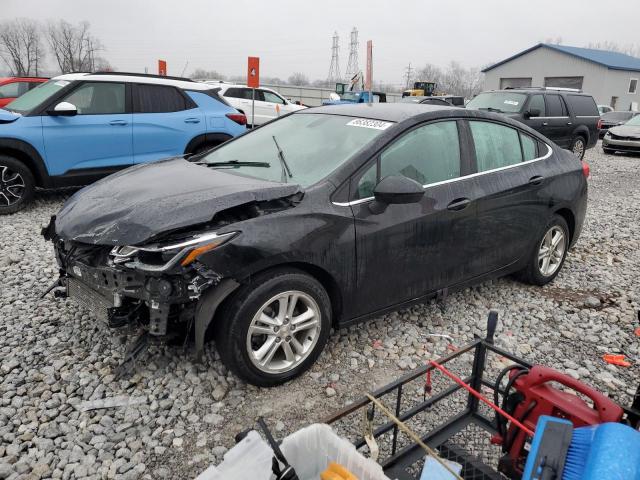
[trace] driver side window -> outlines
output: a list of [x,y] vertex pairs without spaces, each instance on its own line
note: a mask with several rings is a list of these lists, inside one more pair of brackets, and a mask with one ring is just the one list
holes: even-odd
[[[435,183],[460,177],[460,150],[457,123],[453,121],[442,121],[421,126],[405,134],[385,149],[380,156],[380,179],[392,175],[403,175],[414,180],[423,185]],[[373,196],[373,190],[379,179],[376,174],[376,164],[374,163],[358,182],[358,192],[359,198],[367,198]]]
[[92,82],[83,84],[68,95],[62,101],[73,104],[77,109],[78,115],[97,114],[119,114],[125,112],[125,85],[121,83],[104,82],[102,83]]

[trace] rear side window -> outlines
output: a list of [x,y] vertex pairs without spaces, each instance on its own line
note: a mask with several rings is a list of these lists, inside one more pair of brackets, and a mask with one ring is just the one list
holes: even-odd
[[135,113],[161,113],[182,111],[192,107],[183,94],[173,87],[161,85],[148,85],[138,84],[136,87],[136,99],[134,103],[135,107],[134,109]]
[[520,138],[522,146],[522,152],[524,161],[532,160],[537,158],[537,153],[536,142],[529,136],[520,132]]
[[230,98],[251,99],[252,97],[252,93],[250,89],[242,88],[230,88],[225,91],[223,95]]
[[547,116],[552,117],[560,117],[567,116],[568,114],[565,106],[560,95],[554,94],[546,94],[547,108]]
[[478,172],[483,172],[516,164],[522,162],[522,154],[518,130],[495,123],[480,121],[469,121],[475,147]]
[[597,106],[593,97],[585,95],[567,95],[567,99],[573,112],[577,116],[599,116],[599,112]]
[[414,129],[397,140],[380,155],[380,177],[383,178],[390,175],[403,175],[424,185],[460,177],[460,152],[457,125],[455,121],[445,121],[430,124]]

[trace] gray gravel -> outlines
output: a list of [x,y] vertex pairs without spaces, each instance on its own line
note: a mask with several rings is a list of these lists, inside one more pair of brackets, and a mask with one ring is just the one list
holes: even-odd
[[[599,146],[586,154],[592,173],[588,215],[582,236],[554,284],[539,289],[506,278],[451,295],[443,304],[432,302],[384,316],[370,323],[336,332],[317,364],[307,374],[283,387],[262,390],[239,382],[219,362],[213,345],[201,365],[193,362],[190,352],[178,347],[154,347],[151,355],[128,380],[114,381],[114,369],[123,358],[124,338],[114,335],[68,301],[37,297],[57,274],[51,247],[40,237],[40,228],[60,207],[67,194],[41,193],[33,206],[12,216],[0,217],[0,405],[0,479],[78,478],[171,479],[192,478],[209,464],[220,460],[238,432],[249,426],[257,415],[264,415],[278,437],[321,418],[370,390],[447,351],[448,340],[424,335],[428,333],[449,334],[458,346],[483,333],[488,309],[501,312],[496,343],[532,361],[554,366],[603,390],[623,404],[629,404],[640,377],[640,340],[633,334],[640,305],[640,167],[640,157],[604,156]],[[130,396],[136,405],[84,411],[85,401]],[[631,368],[608,366],[600,359],[605,352],[623,352],[636,361]]]

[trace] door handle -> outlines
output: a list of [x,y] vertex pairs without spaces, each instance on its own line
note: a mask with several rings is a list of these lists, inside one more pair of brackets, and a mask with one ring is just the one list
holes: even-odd
[[127,125],[128,122],[124,120],[113,120],[109,122],[110,125],[117,126],[122,126]]
[[572,125],[572,122],[567,122],[567,125]]
[[466,198],[461,198],[451,201],[447,206],[447,210],[457,211],[465,209],[471,202],[470,199]]
[[196,118],[188,118],[183,121],[186,123],[191,123],[195,124],[200,123],[200,119]]
[[542,125],[544,126],[548,126],[548,122],[543,122]]
[[532,185],[539,185],[544,181],[544,177],[542,176],[534,176],[529,179],[528,183]]

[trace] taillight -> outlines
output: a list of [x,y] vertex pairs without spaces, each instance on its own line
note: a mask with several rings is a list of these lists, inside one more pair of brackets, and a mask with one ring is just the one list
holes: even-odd
[[590,174],[590,168],[588,164],[584,161],[582,161],[582,168],[583,174],[585,178],[589,178]]
[[245,115],[241,113],[230,113],[226,114],[226,117],[235,122],[241,125],[246,125],[247,123],[247,119]]
[[597,129],[602,129],[602,119],[600,118],[597,123]]

